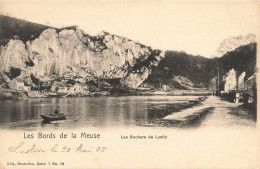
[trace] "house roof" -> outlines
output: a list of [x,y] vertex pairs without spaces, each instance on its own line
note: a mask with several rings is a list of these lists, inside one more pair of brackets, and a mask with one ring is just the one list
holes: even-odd
[[21,83],[25,82],[20,78],[15,78],[17,82],[23,82]]
[[51,86],[51,83],[46,81],[44,82],[43,83],[42,81],[41,86],[47,86],[45,87],[50,86]]
[[86,84],[78,84],[81,86],[89,86]]
[[67,87],[75,87],[71,84],[67,84]]
[[254,78],[255,78],[255,72],[253,75],[248,78],[248,80],[250,80]]
[[75,83],[78,84],[80,86],[89,86],[87,84],[79,83]]
[[62,82],[55,82],[54,84],[58,87],[68,87],[68,85]]
[[24,85],[24,87],[30,88],[31,86]]

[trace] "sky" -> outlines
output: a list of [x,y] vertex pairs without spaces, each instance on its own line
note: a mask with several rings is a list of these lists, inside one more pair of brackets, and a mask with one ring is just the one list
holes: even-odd
[[201,55],[205,57],[213,57],[218,56],[217,49],[222,41],[229,37],[252,33],[258,36],[259,28],[259,3],[250,0],[244,1],[176,1],[158,0],[144,1],[136,0],[132,1],[122,0],[121,1],[103,0],[91,1],[81,0],[0,0],[0,10],[3,14],[8,13],[18,18],[37,23],[44,24],[48,23],[51,26],[60,28],[65,26],[78,25],[85,33],[93,35],[97,34],[102,31],[105,31],[137,41],[145,45],[150,46],[155,49],[183,51],[190,54],[197,55]]

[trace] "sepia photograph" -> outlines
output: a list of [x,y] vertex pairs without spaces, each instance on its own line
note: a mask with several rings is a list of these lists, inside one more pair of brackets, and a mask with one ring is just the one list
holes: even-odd
[[162,1],[158,0],[144,1],[125,1],[103,0],[99,1],[67,0],[15,0],[11,1],[0,0],[0,138],[0,167],[5,169],[20,168],[183,168],[259,168],[259,136],[257,130],[257,101],[258,85],[257,44],[259,40],[259,1]]

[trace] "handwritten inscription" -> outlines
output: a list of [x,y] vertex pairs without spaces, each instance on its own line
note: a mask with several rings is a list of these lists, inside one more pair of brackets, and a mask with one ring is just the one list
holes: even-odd
[[66,145],[64,146],[60,146],[58,143],[49,148],[45,148],[38,146],[35,144],[29,145],[25,145],[25,143],[24,142],[20,142],[17,146],[13,146],[8,149],[10,151],[8,152],[24,154],[33,153],[43,153],[48,151],[51,152],[61,152],[65,153],[74,152],[82,153],[101,152],[105,152],[108,148],[103,146],[91,147],[84,146],[82,143],[79,146],[75,147],[71,147]]
[[44,150],[40,147],[38,147],[34,144],[29,148],[24,148],[24,142],[20,142],[22,143],[19,143],[19,145],[14,147],[10,147],[9,150],[10,152],[19,153],[25,154],[29,153],[33,153],[46,152],[46,150]]

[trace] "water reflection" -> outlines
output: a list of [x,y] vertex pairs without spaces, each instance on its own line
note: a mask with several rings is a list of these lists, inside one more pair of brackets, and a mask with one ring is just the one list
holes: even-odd
[[[42,98],[18,100],[0,100],[0,114],[1,112],[0,121],[0,128],[28,128],[26,127],[35,128],[52,127],[56,128],[63,127],[75,127],[84,126],[99,127],[122,126],[159,126],[158,120],[188,104],[189,104],[187,100],[193,100],[199,98],[195,96],[191,97],[161,96],[160,97],[154,96],[129,96],[125,97],[93,97],[71,98]],[[48,114],[53,113],[57,108],[60,113],[64,113],[68,115],[66,120],[58,121],[47,123],[42,123],[41,114]]]

